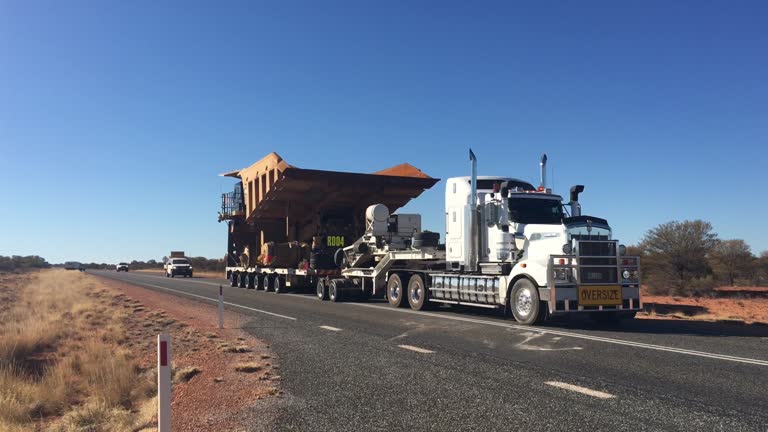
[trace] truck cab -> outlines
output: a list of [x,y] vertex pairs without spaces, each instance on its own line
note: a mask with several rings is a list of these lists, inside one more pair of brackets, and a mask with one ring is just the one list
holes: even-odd
[[[446,192],[446,266],[448,271],[484,275],[500,275],[498,296],[468,296],[473,302],[488,303],[495,302],[506,307],[519,322],[533,323],[544,316],[574,312],[588,312],[597,320],[609,320],[631,317],[641,308],[639,285],[639,258],[626,256],[626,248],[613,238],[611,227],[605,219],[581,214],[578,196],[585,189],[582,185],[573,186],[568,204],[564,203],[563,198],[546,188],[544,174],[545,156],[542,160],[542,183],[538,188],[522,180],[500,177],[460,177],[447,179]],[[448,296],[435,292],[437,298],[445,297],[450,300],[461,300],[461,294]]]

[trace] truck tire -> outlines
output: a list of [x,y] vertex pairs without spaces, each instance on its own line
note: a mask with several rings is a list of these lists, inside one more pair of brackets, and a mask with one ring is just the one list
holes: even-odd
[[281,276],[276,275],[273,279],[273,289],[275,293],[281,293],[285,292],[286,286],[285,278]]
[[165,274],[167,278],[170,277],[169,272],[168,274],[167,270]]
[[328,290],[329,300],[332,302],[340,302],[342,299],[342,292],[343,280],[336,279],[332,279],[329,283]]
[[248,276],[248,281],[247,288],[250,289],[254,289],[256,285],[258,275],[254,273],[250,273]]
[[266,275],[262,274],[257,274],[256,277],[256,290],[266,291],[266,284],[265,286]]
[[230,281],[231,287],[237,287],[237,282],[239,279],[239,272],[233,271],[230,275]]
[[524,278],[516,281],[511,290],[508,301],[510,309],[517,322],[524,325],[532,325],[542,320],[544,314],[540,299],[538,294],[538,290],[530,280]]
[[270,274],[266,274],[264,278],[264,287],[265,292],[269,292],[272,290],[274,281],[274,276]]
[[406,288],[403,283],[399,274],[396,273],[389,276],[387,284],[386,296],[389,303],[393,307],[402,307],[406,304],[404,300]]
[[425,284],[422,276],[418,274],[414,274],[409,278],[407,294],[408,302],[411,308],[418,311],[427,309],[429,305],[429,292]]
[[248,273],[246,272],[244,272],[240,274],[239,287],[241,288],[245,288],[247,287],[248,279]]
[[316,294],[318,299],[322,301],[328,300],[328,291],[326,283],[326,281],[324,278],[320,278],[317,282],[316,287]]

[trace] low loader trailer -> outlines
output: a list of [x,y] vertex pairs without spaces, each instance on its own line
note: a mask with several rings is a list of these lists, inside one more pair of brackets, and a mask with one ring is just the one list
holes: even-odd
[[391,213],[388,204],[380,202],[366,206],[359,237],[332,252],[333,259],[325,273],[303,264],[297,268],[272,268],[261,266],[228,268],[229,278],[242,287],[245,273],[245,286],[272,286],[278,293],[291,283],[305,288],[313,285],[318,299],[338,302],[347,299],[385,298],[391,306],[424,310],[441,304],[462,305],[502,310],[521,324],[532,325],[557,315],[586,314],[601,322],[632,318],[642,309],[639,257],[627,256],[625,247],[612,237],[612,229],[604,218],[582,215],[579,195],[585,188],[581,185],[572,186],[568,203],[548,189],[546,183],[546,154],[541,159],[541,182],[539,187],[515,178],[477,175],[477,158],[470,150],[471,176],[450,178],[446,181],[445,200],[446,231],[444,244],[440,243],[439,234],[421,230],[421,215]]

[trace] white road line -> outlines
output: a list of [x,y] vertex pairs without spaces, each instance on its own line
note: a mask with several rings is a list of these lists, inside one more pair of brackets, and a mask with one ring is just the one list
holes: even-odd
[[[211,285],[218,286],[220,285],[225,286],[229,286],[225,283],[214,283],[210,282],[200,281],[189,279],[185,279],[184,282],[195,283]],[[166,279],[166,277],[162,276],[157,276],[143,273],[139,273],[137,272],[132,274],[136,275],[154,278]],[[174,277],[169,279],[174,279],[175,281]],[[117,280],[121,280],[123,279],[119,279]]]
[[[347,305],[374,308],[391,312],[405,313],[443,319],[522,330],[573,338],[633,347],[707,358],[762,366],[768,366],[768,360],[763,360],[697,351],[632,341],[575,333],[559,330],[533,327],[462,317],[445,315],[427,312],[421,312],[405,309],[393,308],[361,303],[341,303]],[[226,302],[225,304],[296,321],[296,318]],[[213,299],[185,292],[150,284],[146,284],[150,286],[165,290],[202,298],[209,301],[217,302]],[[198,281],[185,281],[215,285],[220,285],[214,283]],[[109,277],[112,279],[124,282],[131,283],[132,281]],[[146,283],[140,282],[134,282],[141,284]]]
[[740,357],[671,347],[597,336],[575,333],[554,329],[533,327],[462,317],[454,316],[450,316],[429,312],[421,312],[405,309],[393,308],[360,303],[343,303],[341,304],[363,307],[375,308],[392,312],[412,314],[450,320],[481,324],[514,329],[538,332],[544,334],[548,334],[579,339],[587,340],[654,350],[734,362],[743,363],[761,366],[768,366],[768,360],[764,360]]
[[409,345],[398,345],[398,347],[420,353],[424,354],[428,354],[436,352],[434,351]]
[[[173,292],[206,300],[214,303],[218,303],[218,299],[213,299],[183,291],[168,288],[156,285],[135,281],[131,281],[114,278],[111,279],[127,283],[131,283],[154,287],[159,289]],[[223,303],[227,305],[244,309],[269,315],[277,317],[296,321],[296,318],[250,307],[228,302]]]
[[553,381],[545,382],[545,384],[556,387],[576,392],[598,398],[603,399],[608,399],[615,398],[615,396],[611,394],[587,388],[561,382]]
[[337,332],[342,330],[342,329],[330,326],[323,325],[318,327],[320,328],[331,331]]

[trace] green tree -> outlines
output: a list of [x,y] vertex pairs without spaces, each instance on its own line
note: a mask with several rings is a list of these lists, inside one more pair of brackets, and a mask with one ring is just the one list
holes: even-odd
[[647,273],[649,286],[657,293],[664,293],[668,290],[673,294],[690,294],[699,290],[693,288],[692,282],[696,279],[703,278],[710,273],[710,269],[707,256],[718,242],[717,235],[713,231],[712,225],[708,222],[700,220],[686,221],[681,222],[677,221],[668,222],[651,229],[646,233],[639,246],[644,253],[645,262],[643,266]]
[[755,285],[763,285],[768,284],[768,250],[762,252],[759,257],[755,260],[754,265],[755,269]]
[[752,253],[750,248],[744,240],[738,239],[721,241],[712,249],[710,256],[710,261],[716,277],[730,286],[734,286],[736,279],[750,276],[754,268],[754,264],[755,258]]

